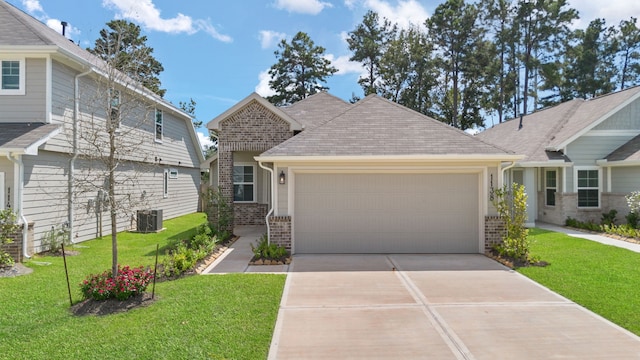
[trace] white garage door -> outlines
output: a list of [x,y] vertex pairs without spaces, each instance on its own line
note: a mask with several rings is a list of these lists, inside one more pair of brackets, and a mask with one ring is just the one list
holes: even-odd
[[296,253],[479,253],[479,219],[478,174],[374,174],[298,173],[295,178],[295,191],[294,244]]

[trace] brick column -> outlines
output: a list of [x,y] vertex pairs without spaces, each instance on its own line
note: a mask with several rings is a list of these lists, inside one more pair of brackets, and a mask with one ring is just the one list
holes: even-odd
[[292,240],[291,227],[291,216],[271,216],[269,218],[270,232],[271,230],[270,238],[270,242],[278,245],[283,246],[288,250],[291,251]]
[[500,245],[503,241],[503,237],[505,233],[505,226],[503,220],[498,216],[485,216],[485,253],[490,252],[495,245]]
[[23,232],[23,228],[21,225],[18,230],[9,236],[13,241],[12,243],[1,245],[0,249],[10,254],[16,263],[23,261],[23,238],[22,234]]

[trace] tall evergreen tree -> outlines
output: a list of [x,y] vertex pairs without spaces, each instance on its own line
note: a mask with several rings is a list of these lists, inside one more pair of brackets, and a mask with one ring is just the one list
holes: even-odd
[[279,44],[278,49],[274,53],[278,62],[270,67],[269,74],[271,78],[269,85],[277,93],[267,98],[271,103],[279,106],[292,104],[320,91],[329,90],[321,84],[325,82],[327,77],[338,71],[332,66],[330,61],[324,57],[325,48],[316,45],[305,32],[298,32],[288,44],[284,38]]
[[153,55],[153,49],[146,44],[147,40],[147,36],[141,36],[141,31],[140,27],[126,20],[112,20],[106,24],[108,28],[100,30],[100,37],[96,40],[93,48],[87,48],[87,50],[107,62],[114,65],[115,68],[128,76],[132,79],[141,83],[148,89],[160,96],[164,96],[166,89],[161,89],[161,83],[158,75],[164,70],[162,65]]
[[624,89],[630,86],[636,85],[640,83],[640,29],[637,25],[637,19],[631,16],[630,20],[621,21],[618,28],[618,37],[620,64],[619,74],[620,78],[620,89]]
[[387,44],[393,37],[396,28],[386,18],[381,24],[378,14],[370,10],[364,15],[362,23],[358,24],[354,30],[350,32],[347,41],[349,48],[353,53],[350,60],[363,63],[366,69],[367,77],[361,77],[358,81],[366,95],[377,93],[377,81],[379,77],[380,67],[381,60],[387,49]]
[[[470,60],[478,44],[482,39],[484,30],[475,23],[480,11],[474,4],[467,4],[462,0],[448,0],[436,8],[432,17],[426,21],[430,41],[434,44],[439,57],[442,72],[443,96],[440,102],[439,116],[441,120],[455,127],[462,127],[461,116],[461,106],[465,83],[464,81],[465,71],[471,69],[464,63]],[[466,107],[476,107],[469,102],[475,101],[469,98]],[[471,127],[470,123],[465,120],[464,127]],[[472,84],[467,81],[467,85]]]

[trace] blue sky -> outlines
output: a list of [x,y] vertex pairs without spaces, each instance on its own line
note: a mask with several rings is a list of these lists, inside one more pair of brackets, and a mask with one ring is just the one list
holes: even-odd
[[[326,47],[326,55],[339,70],[328,82],[331,93],[346,100],[354,93],[361,96],[362,92],[357,80],[363,69],[359,64],[347,61],[351,54],[344,38],[362,19],[367,10],[374,10],[381,16],[405,26],[411,23],[423,23],[441,1],[426,0],[198,0],[9,0],[7,1],[61,32],[60,20],[68,21],[67,36],[84,48],[92,45],[107,21],[121,17],[140,25],[148,39],[147,44],[154,48],[154,55],[163,65],[165,69],[160,78],[167,91],[165,98],[175,104],[192,98],[197,102],[196,117],[206,123],[254,91],[264,96],[269,95],[267,70],[276,60],[273,53],[282,38],[289,39],[299,31],[307,32],[316,45]],[[631,16],[640,17],[640,1],[620,0],[572,0],[571,5],[580,11],[581,19],[574,26],[583,28],[595,17],[604,17],[612,25]],[[201,140],[206,140],[207,129],[199,128]]]

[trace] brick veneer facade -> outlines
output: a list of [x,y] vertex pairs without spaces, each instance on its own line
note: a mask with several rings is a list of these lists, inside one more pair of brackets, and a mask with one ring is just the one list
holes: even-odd
[[[234,210],[235,219],[232,225],[264,225],[268,204],[233,204],[233,152],[245,151],[260,152],[266,151],[293,136],[289,123],[270,111],[254,99],[241,109],[220,121],[218,137],[218,155],[219,183],[223,197]],[[210,214],[210,219],[216,218]]]
[[[9,236],[14,242],[0,246],[1,250],[5,251],[11,255],[15,262],[22,262],[24,258],[23,255],[23,228],[22,226],[14,233]],[[27,236],[28,240],[32,245],[33,237],[33,223],[29,223],[28,226]],[[32,252],[33,250],[31,245],[31,249],[27,249]]]
[[239,203],[234,205],[234,220],[236,224],[241,225],[265,225],[265,218],[267,214],[268,210],[268,204],[248,203]]
[[291,251],[292,236],[291,231],[291,216],[270,216],[269,219],[270,232],[271,232],[270,242],[284,247]]
[[617,223],[625,223],[625,217],[630,211],[625,198],[627,194],[611,193],[601,193],[600,202],[600,207],[591,209],[587,208],[577,208],[578,198],[577,193],[555,193],[555,206],[545,206],[544,192],[538,192],[538,209],[537,220],[559,225],[564,225],[568,216],[584,222],[589,222],[600,223],[602,214],[614,209],[618,211],[617,218]]
[[502,243],[502,239],[505,232],[505,228],[504,223],[499,216],[485,216],[485,247],[484,249],[485,253],[491,251],[494,246]]

